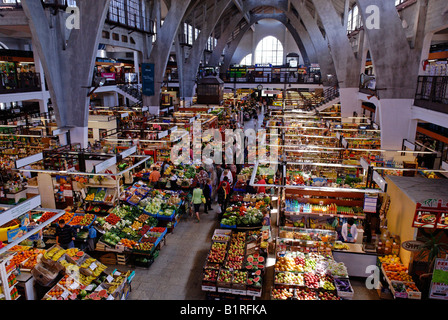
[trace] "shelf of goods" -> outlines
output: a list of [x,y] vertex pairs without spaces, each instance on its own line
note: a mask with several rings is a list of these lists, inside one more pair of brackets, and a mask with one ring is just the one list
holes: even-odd
[[329,192],[331,191],[325,191],[298,189],[291,189],[285,188],[284,193],[284,201],[282,201],[282,210],[285,220],[285,224],[298,227],[320,228],[334,230],[338,220],[343,218],[364,219],[366,215],[364,211],[364,207],[366,202],[366,194],[361,192],[341,191]]
[[[93,206],[97,205],[101,205],[114,206],[117,195],[118,189],[117,191],[117,186],[108,186],[96,185],[92,185],[87,187],[86,196],[84,200],[89,203],[89,205]],[[101,210],[97,210],[93,209],[87,211],[93,211],[98,212]]]
[[34,267],[31,272],[36,281],[43,286],[50,287],[41,300],[125,300],[128,296],[132,280],[135,275],[135,271],[120,271],[116,269],[110,273],[106,272],[107,266],[78,248],[64,249],[56,245],[43,252],[39,262]]
[[266,242],[269,237],[269,230],[245,231],[240,231],[221,229],[216,229],[212,237],[212,243],[206,260],[203,269],[202,290],[210,294],[232,295],[249,297],[253,299],[262,296],[264,278],[266,270],[266,262],[267,252],[260,247],[261,243]]
[[[8,227],[0,229],[1,240],[0,243],[0,277],[1,287],[0,300],[15,300],[20,297],[16,288],[17,281],[16,276],[19,274],[15,271],[21,262],[27,261],[27,267],[31,267],[35,258],[31,257],[39,252],[36,248],[24,255],[19,255],[13,248],[17,247],[19,243],[31,243],[38,238],[38,233],[63,215],[65,211],[38,208],[41,204],[41,200],[40,195],[27,200],[20,204],[15,206],[6,206],[0,215],[0,225]],[[9,243],[4,246],[3,241]]]
[[16,287],[17,281],[17,267],[14,261],[15,252],[7,252],[0,255],[0,300],[17,300],[20,296]]
[[332,257],[331,250],[336,238],[336,233],[330,231],[280,227],[276,250],[276,260],[274,268],[274,284],[271,290],[271,300],[333,300],[352,299],[354,292],[349,280],[347,269],[343,263],[336,262]]
[[250,228],[261,228],[263,219],[267,211],[270,214],[270,207],[271,199],[270,195],[264,194],[245,194],[235,193],[230,197],[229,205],[223,214],[220,223],[221,228],[235,228],[239,229]]
[[291,186],[304,186],[321,187],[344,188],[353,188],[362,189],[366,187],[367,181],[367,177],[363,173],[362,167],[358,165],[348,165],[313,163],[288,163],[286,170],[286,185]]
[[421,300],[421,293],[409,272],[408,268],[404,265],[402,263],[400,259],[397,255],[387,255],[383,256],[378,256],[378,264],[381,268],[383,278],[391,291],[394,298],[413,299]]

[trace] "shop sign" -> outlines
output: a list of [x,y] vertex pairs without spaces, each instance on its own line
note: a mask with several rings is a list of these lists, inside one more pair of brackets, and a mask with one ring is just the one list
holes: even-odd
[[0,225],[3,225],[10,221],[15,219],[21,216],[31,210],[41,205],[41,197],[42,196],[38,195],[17,205],[10,209],[5,211],[1,214],[0,215]]
[[124,159],[133,154],[137,151],[137,146],[134,146],[124,151],[120,154],[121,158]]
[[435,229],[433,228],[442,229],[448,229],[448,203],[444,207],[442,199],[429,199],[422,203],[417,203],[416,208],[415,214],[412,226],[418,228],[426,228]]
[[150,63],[142,63],[142,68],[141,66],[142,74],[142,93],[147,96],[152,96],[155,94],[154,81],[154,74],[155,70],[154,69],[155,65]]
[[43,160],[43,153],[39,153],[22,159],[16,160],[16,169],[18,169],[26,166],[35,162]]
[[430,290],[429,298],[431,299],[448,300],[448,260],[444,259],[436,259],[434,267],[433,275]]
[[411,241],[406,241],[402,243],[402,248],[408,251],[415,252],[420,251],[422,247],[424,244],[423,242],[415,240],[409,240]]
[[374,171],[373,176],[373,180],[380,188],[383,192],[386,192],[387,188],[387,183],[383,177],[376,171]]
[[361,157],[360,160],[360,164],[364,170],[368,170],[369,166],[369,163],[364,159],[366,158]]
[[113,157],[111,158],[96,165],[95,165],[94,169],[95,173],[99,173],[116,164],[117,160],[116,157]]
[[101,73],[101,77],[106,78],[106,81],[115,81],[116,78],[116,74],[114,73]]

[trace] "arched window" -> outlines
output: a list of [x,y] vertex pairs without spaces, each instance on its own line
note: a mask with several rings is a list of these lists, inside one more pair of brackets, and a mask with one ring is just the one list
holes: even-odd
[[255,64],[266,64],[279,65],[283,65],[283,46],[279,40],[275,37],[271,36],[267,36],[260,41],[257,46],[255,52]]
[[347,29],[348,33],[350,33],[358,29],[362,26],[361,14],[360,13],[357,5],[356,5],[350,10],[349,10],[348,14]]
[[241,60],[240,65],[249,66],[253,65],[252,64],[252,54],[249,54],[247,55]]

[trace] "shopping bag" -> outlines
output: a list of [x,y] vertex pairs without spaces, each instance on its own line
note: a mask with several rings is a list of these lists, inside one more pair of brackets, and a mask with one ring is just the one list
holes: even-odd
[[203,196],[201,197],[202,203],[206,203],[206,199],[205,196]]

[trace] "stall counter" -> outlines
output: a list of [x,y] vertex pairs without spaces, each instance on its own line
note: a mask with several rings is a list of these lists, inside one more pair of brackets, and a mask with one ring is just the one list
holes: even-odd
[[338,262],[342,262],[346,265],[349,277],[360,277],[364,278],[368,277],[371,273],[371,271],[366,272],[367,268],[372,265],[375,266],[377,263],[377,253],[373,252],[366,252],[364,249],[362,244],[356,243],[347,243],[349,249],[345,250],[333,250],[333,254],[334,260]]

